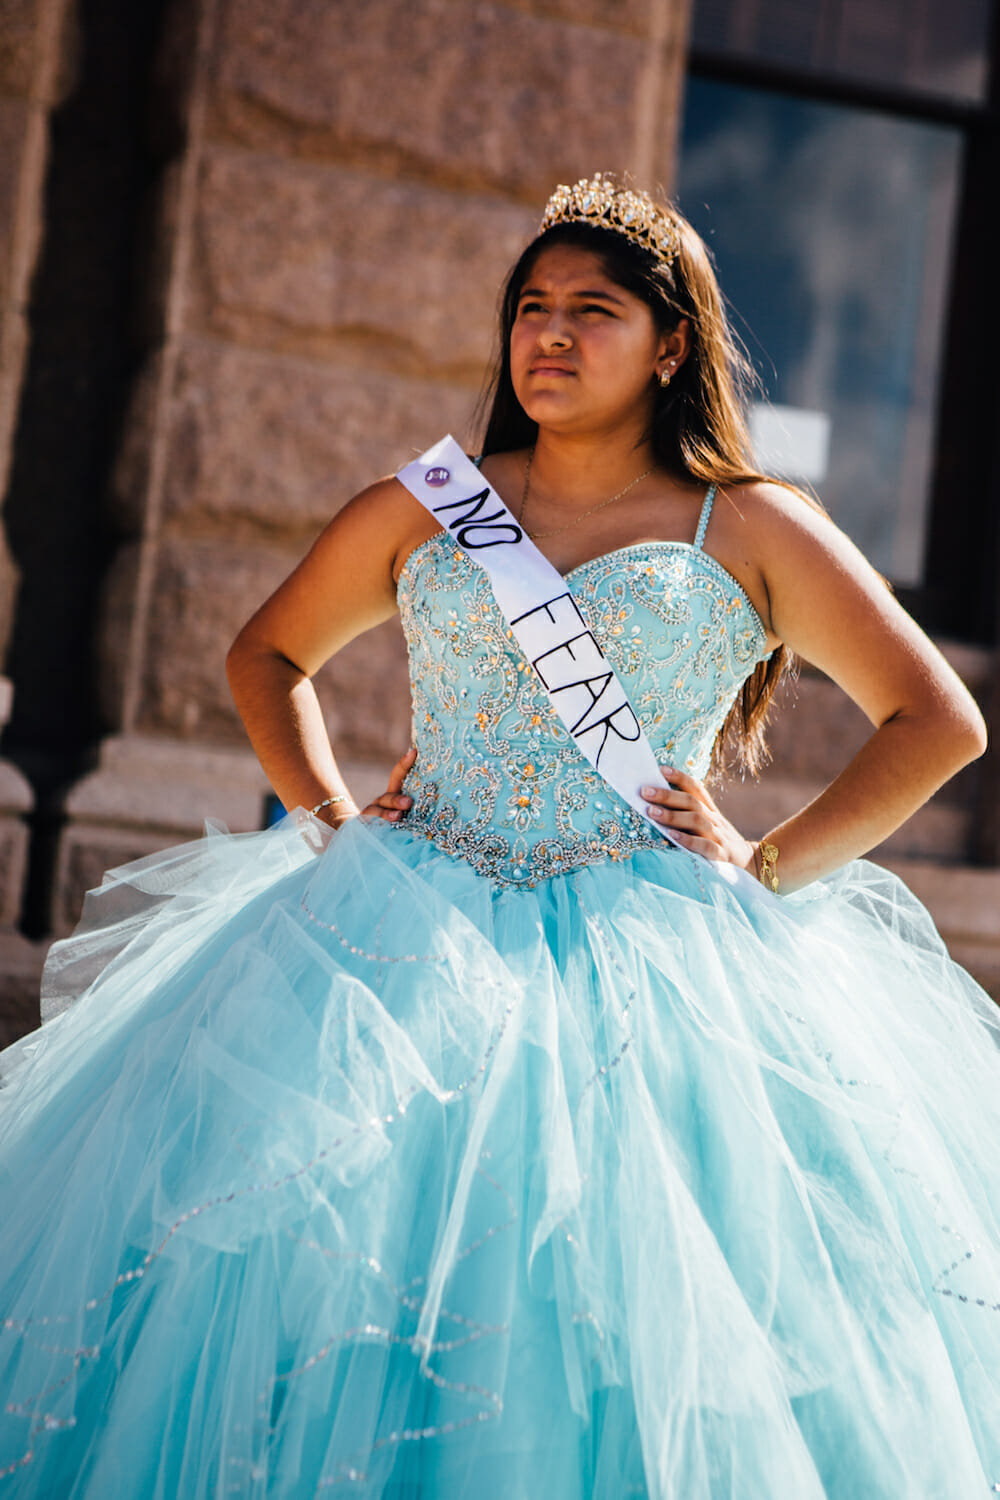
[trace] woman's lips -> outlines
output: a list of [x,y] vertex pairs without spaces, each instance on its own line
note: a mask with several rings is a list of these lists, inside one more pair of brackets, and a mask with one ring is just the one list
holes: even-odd
[[568,376],[575,374],[575,371],[570,367],[562,365],[545,362],[536,364],[530,367],[529,373],[533,375],[545,375]]

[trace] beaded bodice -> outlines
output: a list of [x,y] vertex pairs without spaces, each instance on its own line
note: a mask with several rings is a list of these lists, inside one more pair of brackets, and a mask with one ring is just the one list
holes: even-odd
[[[612,791],[577,749],[510,633],[483,570],[442,531],[412,551],[399,577],[398,602],[408,646],[416,762],[404,787],[415,803],[402,827],[428,838],[502,884],[520,886],[600,860],[625,858],[639,848],[671,847]],[[704,776],[716,735],[741,684],[767,652],[763,627],[747,595],[727,571],[701,548],[710,499],[694,543],[655,542],[626,547],[586,562],[566,575],[580,609],[623,684],[659,761]]]

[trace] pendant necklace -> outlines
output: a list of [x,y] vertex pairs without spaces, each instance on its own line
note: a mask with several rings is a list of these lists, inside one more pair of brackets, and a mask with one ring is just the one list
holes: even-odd
[[[654,464],[610,498],[586,510],[564,525],[547,531],[527,533],[532,540],[545,539],[559,534],[571,528],[587,517],[609,506],[620,499],[644,479],[654,472],[656,465]],[[529,496],[530,474],[535,449],[531,448],[526,466],[518,520],[523,526],[524,516]]]

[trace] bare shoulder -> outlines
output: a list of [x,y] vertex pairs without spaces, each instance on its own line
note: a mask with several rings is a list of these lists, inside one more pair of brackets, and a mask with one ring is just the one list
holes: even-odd
[[758,481],[725,489],[729,530],[742,532],[746,552],[759,572],[766,595],[768,627],[777,639],[839,681],[866,710],[879,695],[868,680],[870,665],[876,662],[884,683],[892,686],[905,675],[903,664],[920,658],[929,663],[933,649],[914,621],[903,611],[888,583],[820,505],[803,493],[780,483]]
[[808,500],[781,484],[763,481],[752,481],[743,483],[718,483],[704,546],[741,586],[753,605],[764,629],[769,650],[781,644],[782,637],[774,613],[775,560],[777,555],[793,552],[808,530],[811,518],[823,515]]
[[372,523],[389,526],[393,530],[407,527],[419,513],[426,514],[425,510],[395,475],[388,475],[380,478],[356,494],[343,505],[329,524],[361,525]]
[[852,541],[814,498],[786,484],[764,480],[721,487],[717,536],[740,557],[740,565],[758,576],[767,601],[770,624],[780,638],[781,598],[819,586],[822,580],[849,573],[859,591],[874,596],[885,595],[885,583]]
[[322,557],[329,560],[348,552],[357,561],[364,558],[379,571],[387,587],[391,588],[406,557],[413,547],[440,528],[420,503],[394,475],[388,475],[379,479],[356,494],[337,511],[317,541],[316,548]]
[[379,479],[349,499],[332,517],[300,562],[244,627],[237,641],[264,647],[287,658],[311,676],[325,660],[355,636],[389,618],[396,610],[395,569],[422,525],[433,519],[394,476]]
[[785,538],[791,541],[797,536],[843,535],[820,503],[805,493],[791,486],[772,480],[757,480],[733,485],[720,485],[717,490],[724,509],[729,511],[739,525],[766,538],[770,545]]

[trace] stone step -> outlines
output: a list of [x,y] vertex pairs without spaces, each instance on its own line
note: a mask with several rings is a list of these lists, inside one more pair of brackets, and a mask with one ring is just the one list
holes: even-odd
[[4,1048],[40,1025],[39,996],[41,972],[48,944],[44,942],[33,942],[19,934],[11,932],[0,932],[0,1049]]
[[[819,796],[827,783],[823,780],[791,777],[769,767],[760,781],[734,781],[716,790],[715,799],[728,818],[747,838],[758,838],[790,817]],[[940,792],[873,852],[872,858],[906,857],[934,859],[947,863],[960,863],[966,855],[970,834],[971,809],[950,803]]]
[[965,967],[994,998],[1000,1000],[1000,869],[963,866],[943,867],[935,862],[899,857],[879,857],[878,862],[898,875],[929,910],[954,959]]
[[[772,758],[764,779],[783,776],[803,781],[829,782],[840,772],[874,730],[864,714],[831,679],[804,665],[798,675],[782,684],[775,699],[768,735]],[[981,704],[988,699],[992,671],[996,670],[994,654],[988,649],[941,641],[942,652]],[[974,766],[948,783],[936,800],[967,806],[973,803],[976,775]]]

